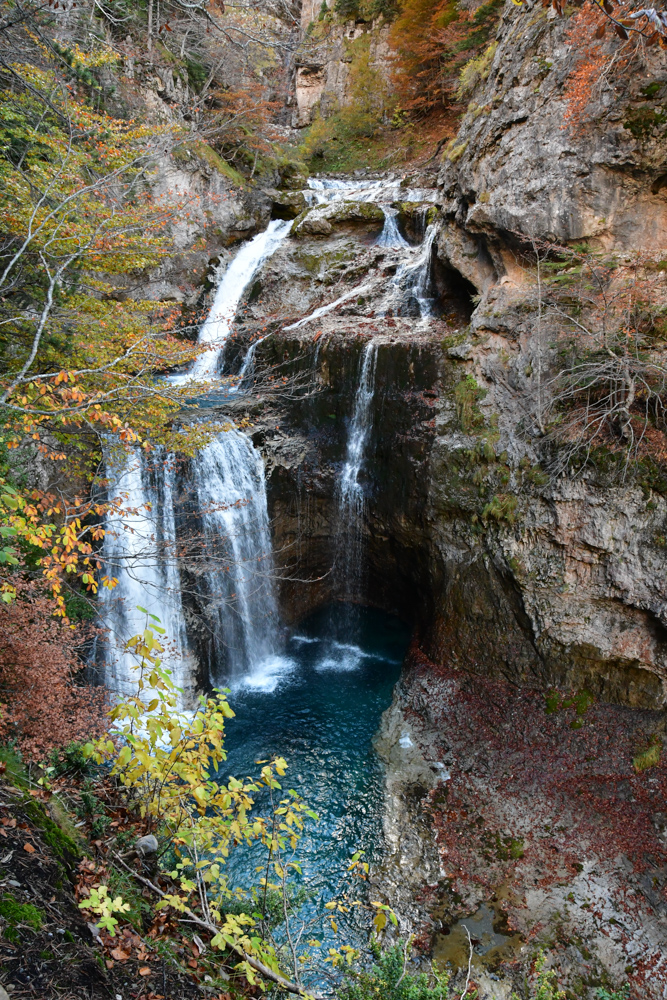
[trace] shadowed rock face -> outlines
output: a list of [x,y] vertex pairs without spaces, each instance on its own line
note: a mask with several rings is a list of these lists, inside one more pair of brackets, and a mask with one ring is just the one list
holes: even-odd
[[[521,511],[514,523],[482,521],[484,509],[498,486],[496,460],[485,464],[475,451],[480,442],[461,431],[453,399],[461,372],[443,348],[452,329],[437,321],[419,334],[409,320],[330,317],[320,335],[278,333],[257,348],[263,364],[315,372],[315,393],[277,404],[266,403],[252,414],[254,441],[266,455],[268,495],[284,618],[293,622],[341,593],[335,567],[339,534],[339,483],[364,346],[372,336],[379,338],[371,428],[360,478],[366,499],[360,527],[364,560],[355,599],[399,614],[413,624],[421,646],[434,662],[541,688],[560,683],[575,688],[585,687],[601,699],[648,707],[661,704],[665,646],[661,622],[645,607],[663,586],[650,569],[657,554],[648,549],[655,511],[641,511],[641,490],[622,490],[612,497],[579,485],[575,521],[570,483],[537,487],[517,469],[512,474],[514,491],[521,496]],[[592,536],[612,519],[625,523],[634,538],[607,531],[607,541]],[[619,578],[619,564],[637,546],[634,571]],[[581,566],[587,567],[585,580],[570,589],[562,581],[575,577]],[[478,483],[480,467],[491,484]],[[644,542],[637,538],[644,517]]]

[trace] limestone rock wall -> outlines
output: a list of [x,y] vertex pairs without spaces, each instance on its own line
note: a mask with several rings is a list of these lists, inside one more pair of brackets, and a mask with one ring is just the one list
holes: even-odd
[[296,108],[292,117],[292,126],[300,128],[310,125],[318,111],[325,117],[350,101],[350,80],[349,67],[352,60],[352,44],[367,35],[369,37],[369,65],[388,79],[390,71],[390,56],[388,42],[389,27],[381,18],[375,22],[350,21],[342,23],[336,20],[317,21],[317,12],[307,2],[302,7],[302,40],[295,57],[295,94]]

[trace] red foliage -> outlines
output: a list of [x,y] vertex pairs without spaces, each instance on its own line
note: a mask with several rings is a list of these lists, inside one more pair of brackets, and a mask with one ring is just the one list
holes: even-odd
[[[585,863],[607,879],[609,899],[619,914],[618,926],[609,928],[609,915],[601,913],[594,898],[588,911],[605,936],[628,936],[646,913],[660,911],[666,891],[667,848],[655,820],[662,817],[667,793],[667,759],[638,774],[632,759],[651,742],[651,735],[660,724],[660,713],[601,703],[591,704],[580,717],[567,700],[553,712],[546,712],[545,693],[453,670],[430,662],[415,642],[409,652],[411,690],[420,694],[409,698],[407,714],[419,723],[427,706],[427,732],[437,732],[441,746],[428,749],[452,760],[450,781],[432,791],[425,805],[437,838],[446,878],[461,897],[476,886],[488,896],[502,885],[518,894],[513,904],[510,893],[502,906],[512,930],[522,909],[518,901],[528,889],[544,891],[576,881]],[[635,955],[630,981],[640,990],[660,955],[649,947],[640,959]],[[513,855],[507,833],[520,837],[522,850]]]
[[453,103],[458,84],[458,74],[465,63],[483,50],[495,30],[500,12],[500,3],[495,0],[488,0],[472,12],[461,8],[451,0],[404,0],[401,12],[391,27],[389,39],[394,61],[394,85],[403,109],[422,111]]
[[611,57],[602,45],[607,27],[607,19],[595,4],[586,4],[571,18],[566,35],[567,42],[579,52],[579,59],[567,82],[565,93],[567,105],[563,127],[579,125],[585,117],[586,110],[593,97],[594,89]]
[[32,583],[24,581],[17,586],[17,599],[11,604],[0,607],[0,691],[7,706],[0,717],[0,738],[16,737],[22,751],[33,758],[43,759],[50,750],[76,740],[81,740],[103,731],[106,689],[76,685],[75,680],[83,665],[76,652],[82,640],[79,629],[73,628],[54,617],[55,603]]

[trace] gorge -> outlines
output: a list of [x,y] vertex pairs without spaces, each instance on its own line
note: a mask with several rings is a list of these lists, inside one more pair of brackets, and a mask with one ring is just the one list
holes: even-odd
[[[7,239],[3,324],[17,334],[5,352],[6,468],[2,475],[2,615],[20,607],[41,568],[66,628],[84,636],[71,654],[113,704],[128,704],[137,690],[137,639],[164,644],[148,689],[154,707],[135,719],[138,742],[161,710],[160,669],[167,669],[179,692],[169,730],[153,742],[153,758],[184,738],[184,758],[202,752],[205,740],[185,740],[204,698],[228,691],[231,713],[225,719],[221,772],[191,784],[198,823],[214,814],[200,788],[235,786],[278,757],[278,784],[251,788],[258,810],[303,801],[317,813],[267,861],[236,815],[224,816],[233,838],[220,849],[231,888],[222,920],[243,916],[242,892],[256,907],[248,925],[226,925],[226,947],[246,962],[268,914],[286,988],[356,1000],[367,994],[345,993],[339,966],[366,969],[389,953],[403,968],[391,990],[372,981],[368,995],[414,1000],[398,987],[434,966],[450,976],[448,991],[421,1000],[650,1000],[667,997],[667,223],[665,18],[653,11],[587,1],[198,5],[152,0],[139,13],[115,6],[84,16],[104,23],[103,44],[71,3],[47,12],[66,101],[77,93],[83,116],[69,131],[63,127],[62,163],[40,196],[41,143],[24,191],[10,170],[4,216],[25,223],[27,246],[37,217],[47,235],[28,265],[12,263],[20,235]],[[172,996],[260,996],[250,964],[231,985],[228,953],[221,977],[211,977],[216,936],[196,845],[157,820],[135,794],[134,810],[112,798],[125,780],[100,756],[94,771],[71,750],[80,785],[73,797],[89,846],[77,857],[76,907],[108,884],[138,913],[118,933],[136,934],[137,978],[132,986],[114,977],[126,966],[121,944],[88,928],[100,973],[99,998],[168,996],[165,950],[158,972],[158,944],[190,927],[182,963],[193,982]],[[52,208],[73,136],[93,159],[78,166],[87,202]],[[69,780],[69,758],[43,752],[29,793],[51,809],[43,780]],[[193,910],[156,908],[148,919],[148,899],[169,891],[177,870],[189,881]],[[7,937],[12,977],[47,989]],[[159,839],[155,862],[137,851],[126,828]],[[18,642],[0,647],[0,682],[20,659]],[[135,732],[108,738],[118,760],[131,756]],[[3,893],[29,884],[0,861]],[[108,811],[98,818],[92,788],[104,787]],[[27,125],[9,162],[19,175]],[[114,202],[122,170],[129,170],[122,210]],[[0,742],[21,738],[0,719]]]
[[[475,953],[475,981],[485,997],[505,997],[512,981],[496,972],[516,962],[535,925],[546,920],[568,943],[558,969],[576,983],[585,962],[590,976],[619,975],[661,954],[646,909],[625,910],[626,875],[618,882],[615,855],[593,838],[584,865],[566,847],[573,831],[591,823],[585,808],[553,782],[579,770],[577,746],[597,745],[592,760],[619,775],[618,748],[661,726],[662,689],[653,663],[635,653],[625,624],[622,653],[611,632],[561,616],[563,571],[553,561],[573,558],[541,520],[540,509],[587,509],[584,483],[550,482],[547,491],[526,457],[526,439],[509,424],[492,424],[492,436],[464,425],[459,387],[478,384],[468,374],[476,343],[488,343],[488,313],[474,303],[475,286],[443,258],[443,225],[426,221],[440,202],[436,187],[411,190],[407,209],[395,200],[397,181],[377,176],[365,182],[314,180],[304,194],[316,203],[288,225],[289,232],[233,292],[240,309],[220,354],[221,389],[214,381],[212,405],[240,428],[223,430],[180,475],[181,504],[198,507],[208,553],[223,544],[224,554],[195,567],[180,559],[186,598],[179,624],[200,667],[198,685],[231,683],[239,716],[230,737],[230,759],[250,768],[254,755],[288,746],[327,830],[338,814],[325,795],[340,764],[324,765],[332,751],[316,724],[304,748],[294,740],[292,714],[322,710],[374,665],[382,684],[350,697],[364,715],[393,676],[366,644],[365,605],[396,616],[412,628],[413,640],[402,679],[375,743],[386,767],[384,831],[390,854],[379,858],[375,884],[425,945],[454,970],[464,971],[468,957],[462,929],[482,920]],[[448,797],[475,817],[462,872],[491,864],[494,875],[469,884],[448,872],[442,816]],[[340,847],[377,851],[378,785],[363,784],[345,814],[376,817]],[[525,527],[510,517],[484,515],[499,484],[524,504]],[[567,710],[545,717],[543,693],[560,687],[576,692],[574,724]],[[343,752],[345,774],[367,767],[371,738],[380,719],[378,707],[354,759]],[[597,616],[628,614],[614,600],[600,601],[590,581],[573,598],[598,607]],[[330,877],[330,857],[309,850],[308,885]],[[563,741],[565,759],[554,765],[543,746],[545,718],[550,740]],[[469,784],[463,775],[487,752],[488,777]],[[617,732],[613,760],[604,758],[599,729]],[[611,942],[599,926],[621,914],[624,928]],[[588,919],[589,898],[604,897],[598,921]],[[300,764],[305,748],[321,762],[319,771]],[[271,381],[282,377],[293,387],[276,395]],[[188,524],[176,501],[170,524]],[[516,759],[517,779],[503,764],[508,751]],[[212,309],[224,311],[222,278]],[[133,598],[120,583],[115,593],[127,605]],[[468,705],[463,717],[449,714],[456,703]],[[545,850],[564,855],[556,869]],[[401,662],[400,639],[388,655]],[[541,624],[549,607],[554,631]],[[546,575],[522,566],[550,565]],[[649,814],[636,815],[636,836]],[[486,718],[504,704],[499,723]],[[318,623],[302,637],[302,621]],[[479,690],[463,677],[478,674]],[[474,717],[476,739],[465,737]],[[549,792],[543,803],[534,781]],[[168,622],[169,609],[152,609]],[[471,404],[485,414],[483,397]],[[501,749],[494,734],[505,730]]]

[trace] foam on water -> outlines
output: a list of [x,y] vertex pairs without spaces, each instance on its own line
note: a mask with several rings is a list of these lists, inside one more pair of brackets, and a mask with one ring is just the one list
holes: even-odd
[[267,658],[253,665],[249,672],[232,682],[231,690],[235,693],[245,690],[270,694],[274,692],[292,673],[296,667],[295,661],[287,656],[276,655]]
[[326,643],[326,650],[325,655],[314,663],[315,670],[319,672],[348,672],[358,670],[365,659],[372,655],[356,645],[334,642]]

